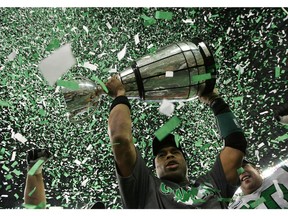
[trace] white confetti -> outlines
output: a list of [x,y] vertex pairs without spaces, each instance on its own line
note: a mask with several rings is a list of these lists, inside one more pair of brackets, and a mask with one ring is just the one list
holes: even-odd
[[76,64],[76,61],[73,55],[71,47],[71,44],[66,44],[53,52],[52,54],[40,62],[39,67],[39,69],[45,79],[46,79],[50,86],[53,86],[58,79],[69,70],[72,66]]
[[105,52],[102,53],[97,55],[98,58],[100,58],[107,54],[108,53],[103,53]]
[[278,195],[280,199],[283,199],[284,197],[283,191],[281,189],[279,185],[277,180],[273,180],[273,183],[276,189]]
[[91,144],[89,144],[89,146],[85,149],[88,151],[92,150],[92,148],[93,148]]
[[90,51],[88,54],[91,55],[95,55],[95,53]]
[[180,101],[178,106],[176,108],[177,110],[182,108],[185,104],[181,101]]
[[17,54],[16,51],[13,51],[13,52],[9,54],[7,58],[8,58],[9,61],[13,61],[15,58]]
[[256,156],[258,161],[260,161],[259,152],[259,150],[255,150],[255,156]]
[[138,32],[134,37],[135,45],[139,44],[140,43],[139,34]]
[[103,48],[102,41],[97,42],[99,43],[100,48]]
[[160,107],[159,108],[159,112],[167,116],[171,116],[174,111],[175,105],[171,102],[166,99],[163,99]]
[[184,20],[182,18],[182,20],[185,24],[189,23],[194,24],[195,21],[192,21],[192,19],[188,19]]
[[83,25],[83,28],[86,32],[88,35],[88,31],[89,32],[87,27]]
[[165,76],[166,77],[173,77],[174,75],[174,71],[166,71]]
[[13,138],[14,138],[20,142],[23,143],[27,142],[27,140],[22,134],[18,133],[14,134]]
[[127,44],[126,43],[124,47],[117,55],[119,61],[124,58],[124,57],[126,54],[126,48]]
[[85,187],[87,183],[89,180],[88,178],[86,179],[83,181],[82,180],[81,186]]
[[261,112],[260,115],[263,115],[268,113],[268,111],[263,111],[265,112]]
[[81,162],[77,159],[73,162],[76,163],[79,167],[81,164]]
[[265,145],[264,143],[260,143],[258,146],[258,150],[259,149]]
[[107,26],[109,30],[113,28],[112,27],[108,21],[106,24],[106,26]]
[[147,49],[149,49],[153,47],[155,45],[151,44],[149,45],[148,45]]
[[90,62],[85,62],[83,66],[84,68],[88,68],[88,69],[96,71],[98,67],[95,65],[88,63]]
[[14,150],[11,157],[11,160],[9,161],[14,161],[16,157],[16,152]]

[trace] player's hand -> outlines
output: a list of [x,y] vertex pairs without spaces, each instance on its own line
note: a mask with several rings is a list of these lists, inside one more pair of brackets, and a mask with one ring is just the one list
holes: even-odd
[[121,81],[115,76],[114,76],[110,78],[106,84],[107,88],[108,88],[109,92],[108,94],[114,98],[118,96],[125,95],[126,91],[125,93],[125,88]]
[[51,158],[52,158],[52,154],[46,149],[32,149],[28,151],[27,152],[26,157],[26,161],[28,166],[31,167],[39,160],[41,159],[45,162]]
[[218,91],[217,89],[213,89],[213,91],[207,94],[203,95],[199,95],[198,97],[200,101],[208,105],[210,105],[210,104],[215,98],[219,97]]

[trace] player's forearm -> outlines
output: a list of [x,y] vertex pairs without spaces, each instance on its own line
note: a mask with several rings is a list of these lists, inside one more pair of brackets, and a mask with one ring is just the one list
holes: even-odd
[[42,173],[39,173],[39,174],[32,175],[34,176],[27,175],[26,183],[24,193],[24,203],[26,204],[35,205],[39,207],[37,208],[45,208],[46,204],[46,200],[45,191]]
[[225,146],[229,146],[230,147],[241,151],[245,154],[246,152],[247,142],[242,129],[236,118],[229,108],[228,104],[224,102],[223,98],[218,97],[213,101],[211,102],[210,106],[214,113],[219,131],[221,136],[224,140],[225,142]]

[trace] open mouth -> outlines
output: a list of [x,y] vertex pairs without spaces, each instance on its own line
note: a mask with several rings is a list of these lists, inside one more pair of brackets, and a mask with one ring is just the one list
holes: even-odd
[[252,176],[248,174],[243,176],[242,175],[241,182],[245,181],[251,177]]
[[166,168],[174,168],[178,167],[178,162],[174,161],[171,161],[166,164]]

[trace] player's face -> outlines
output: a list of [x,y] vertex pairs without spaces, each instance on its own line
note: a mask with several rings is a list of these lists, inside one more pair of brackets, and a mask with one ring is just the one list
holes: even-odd
[[240,179],[241,187],[242,190],[245,195],[249,194],[253,192],[259,188],[262,184],[263,180],[260,174],[257,169],[256,169],[252,166],[249,164],[247,164],[243,166],[243,168],[245,171],[244,173],[240,174],[239,179]]
[[175,147],[166,147],[161,149],[156,157],[155,162],[156,171],[158,178],[167,180],[172,181],[176,183],[180,183],[186,181],[187,181],[186,175],[187,165],[185,160],[181,151]]

